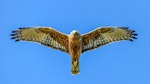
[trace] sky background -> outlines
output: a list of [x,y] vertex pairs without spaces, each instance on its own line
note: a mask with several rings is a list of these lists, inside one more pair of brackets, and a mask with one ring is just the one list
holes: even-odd
[[[0,36],[1,40],[0,44],[1,48],[0,55],[0,84],[84,84],[82,83],[91,84],[150,84],[150,34],[150,0],[0,0]],[[102,47],[82,54],[80,58],[80,75],[71,75],[70,71],[71,67],[71,60],[70,56],[66,53],[43,46],[35,43],[27,42],[22,41],[17,43],[10,39],[10,34],[12,30],[16,30],[20,27],[31,27],[33,26],[46,26],[55,28],[55,29],[64,33],[69,34],[72,30],[76,29],[82,34],[86,33],[98,27],[103,26],[127,26],[134,30],[139,34],[138,39],[133,42],[123,41],[107,45]]]

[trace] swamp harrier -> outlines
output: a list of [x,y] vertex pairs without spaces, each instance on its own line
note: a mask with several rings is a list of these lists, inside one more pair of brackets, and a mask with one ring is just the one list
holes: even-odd
[[74,30],[68,35],[57,31],[50,27],[25,27],[21,28],[17,29],[19,30],[12,31],[12,35],[11,33],[12,38],[10,39],[17,39],[14,41],[18,42],[16,41],[22,40],[26,41],[37,42],[43,45],[66,52],[67,53],[71,56],[72,60],[72,68],[71,70],[72,74],[77,74],[80,72],[79,67],[79,60],[80,54],[86,51],[94,49],[107,44],[117,41],[126,40],[133,41],[132,38],[134,39],[138,39],[135,36],[137,35],[134,30],[129,30],[128,27],[100,27],[88,33],[81,35],[78,31]]

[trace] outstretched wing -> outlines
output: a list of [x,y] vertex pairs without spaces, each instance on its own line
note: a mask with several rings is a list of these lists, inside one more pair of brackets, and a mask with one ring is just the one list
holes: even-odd
[[65,52],[68,52],[68,36],[57,31],[51,28],[47,27],[28,27],[24,28],[19,28],[18,30],[12,31],[12,35],[11,33],[12,38],[10,39],[16,39],[16,41],[22,40],[27,41],[37,42],[41,44],[52,48],[61,50]]
[[132,30],[129,30],[128,27],[100,27],[98,28],[97,29],[93,31],[83,35],[82,37],[83,41],[83,51],[81,52],[85,52],[85,51],[93,49],[99,47],[103,45],[105,45],[112,42],[116,41],[125,40],[133,41],[132,38],[137,39],[135,36],[138,34],[133,33],[136,31]]

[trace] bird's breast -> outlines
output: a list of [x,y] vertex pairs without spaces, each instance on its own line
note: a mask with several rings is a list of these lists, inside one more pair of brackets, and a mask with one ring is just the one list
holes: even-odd
[[73,59],[78,59],[82,51],[82,40],[81,36],[75,37],[73,36],[72,38],[70,35],[69,42],[69,53]]

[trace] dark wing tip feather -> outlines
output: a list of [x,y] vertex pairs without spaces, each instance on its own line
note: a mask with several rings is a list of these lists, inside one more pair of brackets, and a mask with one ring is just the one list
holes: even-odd
[[127,31],[129,35],[129,39],[130,37],[129,41],[133,42],[133,39],[137,39],[137,37],[135,37],[139,34],[134,33],[137,31],[133,30],[129,30],[129,27],[118,27],[120,28]]
[[11,37],[11,39],[16,39],[16,37]]
[[132,35],[137,36],[139,34],[134,34]]
[[13,38],[15,41],[16,42],[20,41],[18,37],[21,32],[20,30],[24,28],[20,28],[17,30],[12,31],[10,35],[12,40]]
[[134,42],[131,38],[129,41]]
[[19,27],[21,28],[17,28],[20,29],[26,29],[30,27]]
[[10,32],[15,33],[17,31],[12,31]]
[[14,41],[17,42],[21,40],[17,39]]
[[137,37],[132,37],[135,39],[137,39]]
[[21,28],[17,28],[20,29],[26,29],[23,27],[19,27]]
[[11,34],[9,35],[11,36],[15,36],[17,34],[13,33]]
[[130,34],[130,38],[131,38],[129,41],[133,42],[133,39],[137,39],[137,37],[135,36],[139,35],[135,33],[135,30],[128,30]]
[[132,30],[132,32],[135,32],[135,30]]
[[130,28],[128,27],[118,27],[125,30],[128,30]]

